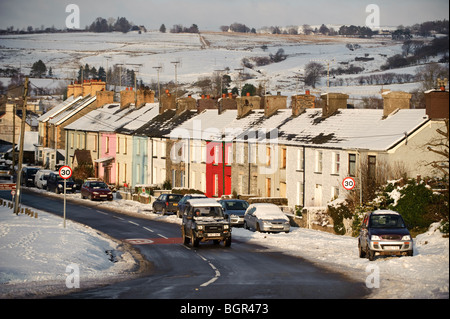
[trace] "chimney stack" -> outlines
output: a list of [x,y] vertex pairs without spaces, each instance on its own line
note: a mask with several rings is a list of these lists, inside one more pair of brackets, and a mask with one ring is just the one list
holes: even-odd
[[219,105],[218,110],[219,114],[223,113],[224,111],[228,109],[232,109],[236,110],[237,108],[237,103],[235,99],[233,99],[232,94],[232,93],[227,94],[229,95],[223,94],[222,98],[219,102]]
[[425,97],[426,113],[430,119],[449,119],[449,91],[445,91],[445,87],[439,89],[441,90],[431,90],[426,92]]
[[96,99],[97,107],[99,107],[103,106],[107,104],[110,104],[114,102],[114,93],[113,91],[109,91],[101,90],[103,91],[98,91],[94,94],[96,94]]
[[67,90],[67,98],[69,98],[69,97],[74,95],[74,84],[72,83],[68,85]]
[[176,105],[175,96],[171,94],[170,94],[169,90],[166,90],[164,94],[161,94],[160,108],[159,113],[160,114],[164,113],[165,110],[172,109],[176,110]]
[[383,116],[386,117],[394,111],[398,109],[410,109],[410,104],[411,96],[413,96],[409,93],[398,91],[387,91],[382,93],[383,101]]
[[75,84],[73,86],[73,94],[74,98],[75,98],[82,95],[83,94],[83,90],[82,85],[81,83],[75,82]]
[[244,117],[248,114],[253,110],[256,109],[260,109],[261,105],[261,97],[259,96],[252,96],[248,95],[244,97],[237,97],[236,100],[237,108],[238,112],[237,113],[237,117],[240,118]]
[[346,109],[347,107],[347,100],[349,96],[347,94],[337,93],[326,93],[321,95],[322,103],[323,103],[322,112],[322,117],[324,118],[328,117],[332,115],[339,109]]
[[308,108],[315,108],[315,96],[309,94],[309,90],[304,94],[300,95],[292,96],[291,100],[292,116],[296,117],[297,116],[301,114]]
[[189,96],[185,98],[181,98],[177,99],[176,104],[176,115],[178,115],[187,110],[195,110],[197,109],[197,105],[196,100],[189,95]]
[[274,114],[275,114],[277,110],[282,109],[286,109],[287,107],[287,96],[283,96],[282,97],[281,92],[277,92],[277,96],[269,95],[265,95],[263,98],[264,113],[265,117],[269,117]]

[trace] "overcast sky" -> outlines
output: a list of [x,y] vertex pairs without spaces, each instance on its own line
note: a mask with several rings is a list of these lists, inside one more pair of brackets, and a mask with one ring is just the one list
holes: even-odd
[[143,25],[148,29],[158,29],[163,22],[169,30],[174,24],[181,24],[187,27],[195,23],[202,30],[219,31],[220,25],[229,25],[235,22],[244,24],[251,28],[259,28],[265,26],[284,26],[308,24],[312,25],[329,24],[365,25],[366,18],[371,13],[366,13],[366,6],[372,3],[378,5],[380,12],[380,26],[386,26],[411,25],[425,21],[449,19],[449,0],[375,0],[313,0],[309,1],[295,0],[0,0],[0,30],[10,26],[21,29],[30,26],[35,28],[43,26],[48,27],[64,28],[66,19],[70,13],[66,13],[66,5],[75,4],[80,8],[80,28],[91,24],[97,17],[110,18],[125,17],[134,24]]

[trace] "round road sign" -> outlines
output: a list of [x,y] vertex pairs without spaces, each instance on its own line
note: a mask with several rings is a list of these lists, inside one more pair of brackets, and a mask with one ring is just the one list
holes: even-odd
[[342,182],[342,186],[347,190],[352,190],[355,186],[356,185],[355,180],[351,177],[346,177]]
[[62,166],[59,170],[59,174],[61,178],[65,179],[69,179],[72,175],[72,169],[68,166]]

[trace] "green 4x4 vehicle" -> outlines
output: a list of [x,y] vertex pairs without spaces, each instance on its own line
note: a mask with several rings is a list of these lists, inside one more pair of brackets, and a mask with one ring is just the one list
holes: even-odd
[[206,198],[204,199],[194,199],[188,200],[182,218],[182,224],[181,226],[182,236],[186,245],[192,242],[193,247],[198,247],[199,243],[212,240],[214,243],[219,244],[223,240],[225,247],[229,247],[231,244],[231,227],[229,221],[224,216],[221,204],[215,200]]

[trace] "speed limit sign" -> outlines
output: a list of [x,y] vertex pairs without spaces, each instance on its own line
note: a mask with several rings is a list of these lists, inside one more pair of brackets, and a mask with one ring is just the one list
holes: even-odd
[[72,175],[72,169],[68,166],[62,166],[59,170],[59,174],[61,178],[65,179],[69,179]]
[[351,177],[346,177],[342,182],[342,186],[347,190],[352,190],[355,186],[355,180]]

